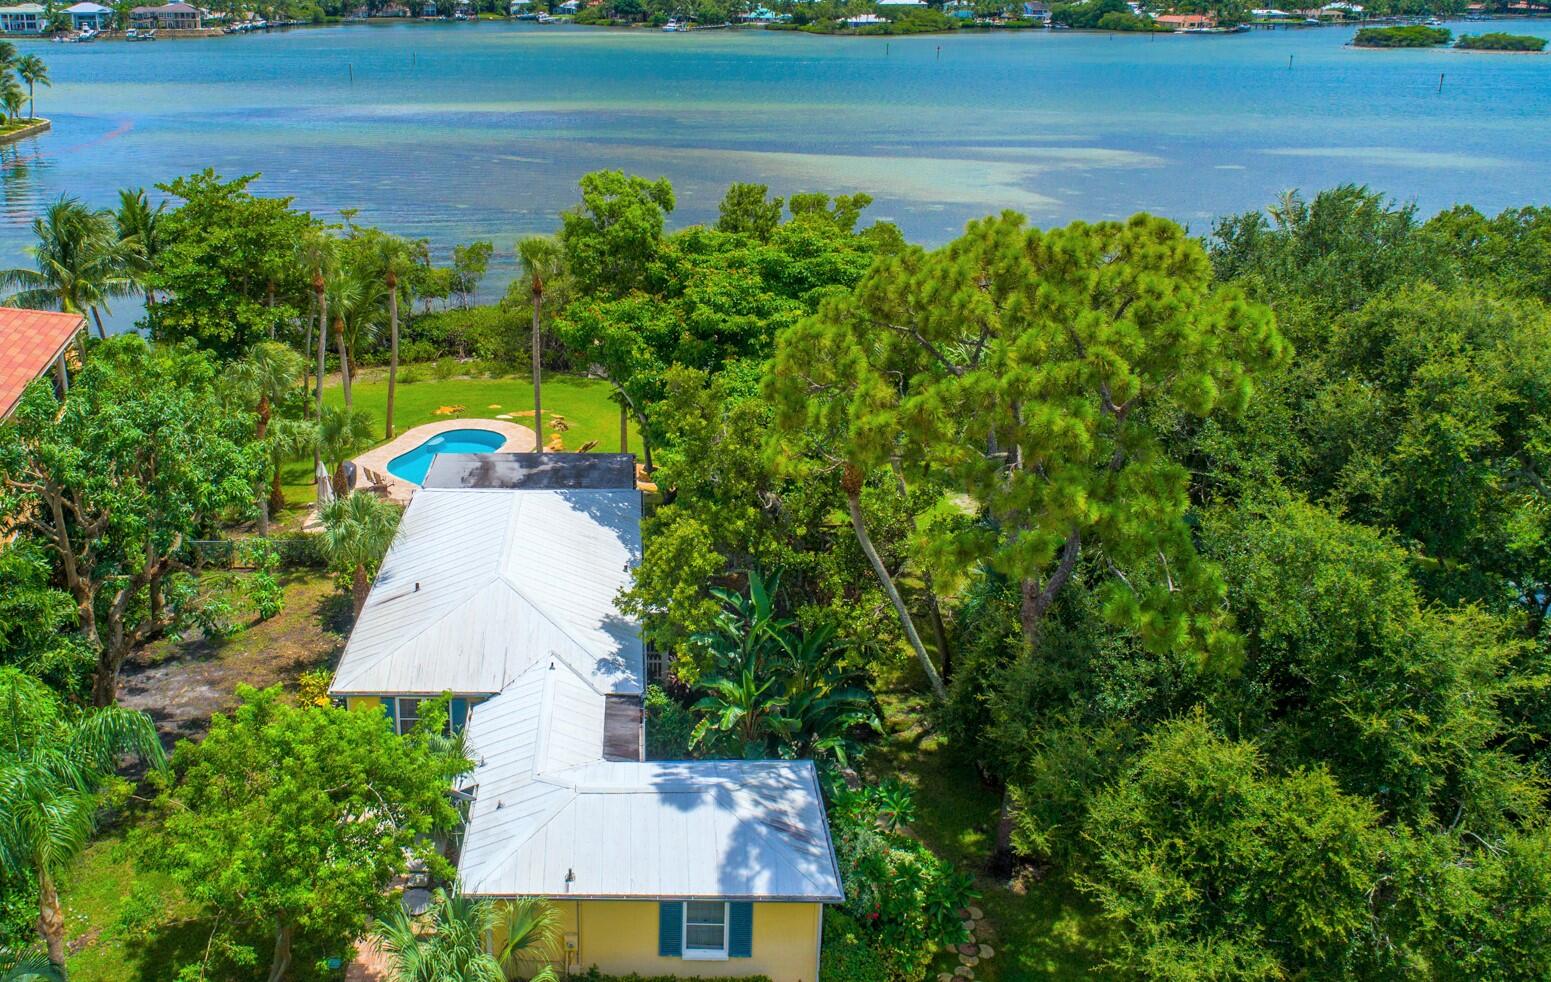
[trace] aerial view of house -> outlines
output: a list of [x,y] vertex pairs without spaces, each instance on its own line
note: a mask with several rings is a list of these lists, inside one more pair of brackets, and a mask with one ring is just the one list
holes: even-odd
[[557,902],[563,928],[563,968],[650,975],[766,975],[776,982],[816,980],[824,904],[844,899],[812,761],[643,760],[643,647],[635,623],[617,612],[615,598],[641,557],[641,499],[629,454],[439,455],[407,509],[341,659],[330,691],[353,708],[378,706],[401,733],[414,727],[422,701],[452,692],[451,726],[465,727],[475,768],[460,791],[472,800],[458,864],[463,894],[491,898],[544,897]]

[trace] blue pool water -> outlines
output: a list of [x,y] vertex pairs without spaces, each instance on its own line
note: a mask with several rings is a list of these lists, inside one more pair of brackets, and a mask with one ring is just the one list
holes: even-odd
[[432,437],[413,449],[390,460],[386,468],[394,477],[417,484],[423,483],[432,461],[437,454],[486,453],[497,450],[505,443],[506,437],[492,431],[479,429],[464,429],[445,432]]

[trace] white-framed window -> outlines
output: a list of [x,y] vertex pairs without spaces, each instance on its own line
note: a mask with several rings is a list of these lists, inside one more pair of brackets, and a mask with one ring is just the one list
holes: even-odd
[[397,708],[395,716],[398,735],[405,735],[412,731],[419,720],[419,707],[423,699],[416,697],[396,697]]
[[728,934],[729,916],[728,903],[719,901],[686,901],[683,905],[684,924],[682,958],[690,960],[724,960],[728,958]]

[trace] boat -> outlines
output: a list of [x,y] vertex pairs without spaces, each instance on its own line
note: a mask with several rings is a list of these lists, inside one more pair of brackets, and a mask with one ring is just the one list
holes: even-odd
[[78,32],[70,34],[56,36],[53,40],[57,43],[86,43],[95,40],[101,33],[91,27],[87,27]]
[[1426,21],[1426,25],[1430,27],[1440,27],[1444,26],[1444,22],[1436,17],[1431,17]]
[[144,41],[156,41],[156,29],[136,29],[132,28],[125,32],[124,40],[129,42]]
[[677,32],[685,29],[681,22],[676,19],[671,19],[661,28],[665,32]]

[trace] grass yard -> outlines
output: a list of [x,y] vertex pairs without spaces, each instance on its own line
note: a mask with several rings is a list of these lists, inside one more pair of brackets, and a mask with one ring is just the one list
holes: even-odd
[[[994,933],[988,941],[996,953],[975,966],[976,982],[1012,982],[1106,976],[1099,968],[1099,955],[1093,942],[1105,929],[1094,909],[1065,878],[1054,874],[1038,879],[1026,873],[1011,884],[989,878],[983,873],[992,849],[1000,802],[998,794],[985,786],[972,763],[963,760],[925,725],[928,706],[920,691],[897,683],[881,696],[886,734],[867,754],[868,778],[898,778],[915,790],[918,817],[911,829],[942,857],[974,875],[982,896],[978,903]],[[942,955],[929,977],[955,969],[958,959]]]
[[[447,359],[440,363],[401,367],[401,377],[395,396],[395,425],[398,435],[417,425],[440,420],[491,418],[503,413],[516,414],[532,410],[532,385],[525,374],[491,378],[454,375],[437,379],[436,374],[463,369]],[[612,452],[619,450],[619,408],[611,397],[612,389],[605,381],[558,374],[545,378],[543,392],[546,424],[558,415],[568,427],[560,434],[566,449],[576,449],[590,441],[597,441],[596,450]],[[386,369],[363,369],[352,386],[352,404],[371,413],[380,426],[386,417]],[[288,502],[303,507],[313,499],[311,459],[293,461],[283,468],[282,475]],[[337,375],[331,376],[324,395],[327,403],[343,404],[343,391]],[[633,421],[630,426],[630,450],[640,452],[639,435]],[[532,417],[516,417],[512,422],[532,427]],[[455,406],[458,411],[438,414],[436,410]],[[420,381],[404,382],[405,374]]]

